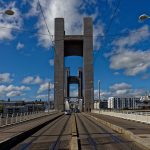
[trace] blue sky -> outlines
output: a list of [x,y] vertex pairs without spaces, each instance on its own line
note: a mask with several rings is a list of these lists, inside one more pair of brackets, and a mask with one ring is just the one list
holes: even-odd
[[[15,15],[11,16],[0,14],[0,99],[26,100],[47,99],[47,93],[48,81],[51,81],[51,99],[53,99],[53,85],[54,81],[53,77],[54,71],[54,66],[53,61],[54,55],[54,51],[51,40],[54,40],[54,18],[59,17],[65,17],[65,29],[67,34],[81,34],[83,17],[90,16],[93,18],[94,34],[94,63],[94,82],[95,98],[98,96],[97,85],[99,79],[101,83],[101,97],[116,96],[122,96],[126,95],[135,96],[144,95],[145,91],[149,91],[150,75],[150,40],[150,20],[145,20],[143,23],[138,20],[139,15],[145,13],[150,15],[150,1],[146,0],[126,1],[128,0],[56,0],[41,0],[40,3],[42,7],[46,22],[48,26],[51,36],[49,35],[39,7],[38,0],[23,0],[19,1],[7,0],[0,0],[0,11],[10,8],[15,11]],[[77,75],[77,68],[83,65],[83,59],[79,57],[67,57],[65,60],[65,65],[71,67],[71,75]],[[71,95],[77,95],[77,85],[71,85]]]

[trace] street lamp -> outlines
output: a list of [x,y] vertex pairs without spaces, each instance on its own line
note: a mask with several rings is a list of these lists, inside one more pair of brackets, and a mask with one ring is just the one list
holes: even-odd
[[9,9],[8,10],[2,11],[0,11],[0,14],[13,15],[14,15],[15,12],[13,10]]
[[143,14],[139,16],[139,20],[144,21],[146,19],[150,18],[150,16],[146,14]]

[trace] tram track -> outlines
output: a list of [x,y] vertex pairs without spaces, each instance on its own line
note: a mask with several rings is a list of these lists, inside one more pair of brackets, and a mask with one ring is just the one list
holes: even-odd
[[93,150],[91,149],[98,150],[140,150],[143,148],[141,148],[134,142],[126,138],[107,127],[103,125],[96,120],[87,115],[87,114],[82,113],[80,114],[76,114],[77,124],[79,149],[84,150]]
[[[80,115],[76,115],[76,119],[80,121],[80,122],[87,134],[88,138],[87,139],[90,146],[93,150],[97,150],[96,142],[95,141],[92,137],[88,129],[83,121],[79,116]],[[81,146],[82,148],[81,143],[79,139],[78,143],[79,141],[79,149],[82,149]],[[79,138],[79,134],[80,134],[78,130],[78,136]]]
[[5,129],[4,131],[0,131],[2,137],[0,137],[5,139],[2,141],[0,141],[0,149],[3,150],[10,149],[14,147],[21,142],[30,137],[35,133],[44,127],[51,122],[52,122],[61,116],[62,116],[62,113],[58,114],[57,114],[50,116],[49,117],[49,118],[44,119],[40,121],[41,120],[33,122],[32,122],[20,125],[21,126],[15,126],[15,128],[10,128],[7,130]]
[[[64,115],[59,118],[58,118],[44,127],[27,139],[20,143],[11,150],[18,150],[18,149],[22,150],[26,150],[28,149],[32,150],[39,149],[47,149],[51,150],[60,149],[58,148],[62,147],[61,140],[64,142],[62,138],[67,125],[70,118],[70,116],[66,116]],[[67,148],[69,144],[68,143],[70,143],[70,141],[67,141],[67,143]],[[52,134],[52,130],[54,132],[55,130],[55,135],[53,132]],[[59,125],[59,129],[58,127]]]

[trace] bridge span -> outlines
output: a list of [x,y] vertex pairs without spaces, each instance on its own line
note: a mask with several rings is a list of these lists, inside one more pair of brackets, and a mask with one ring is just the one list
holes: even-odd
[[[61,149],[70,150],[68,149],[75,150],[117,150],[140,150],[149,149],[150,147],[144,146],[140,143],[135,142],[131,137],[126,135],[122,133],[117,132],[106,124],[99,120],[107,121],[116,125],[121,126],[124,124],[124,129],[128,123],[128,129],[136,136],[136,134],[142,134],[143,132],[148,135],[150,135],[150,130],[149,125],[126,120],[123,124],[123,119],[115,118],[113,123],[113,117],[108,118],[108,116],[90,113],[73,113],[70,115],[66,115],[62,112],[54,112],[50,114],[39,118],[32,119],[21,123],[3,127],[0,128],[0,149],[3,150],[9,149],[16,150],[23,150],[27,149],[32,150],[56,150]],[[146,138],[149,140],[150,138]]]

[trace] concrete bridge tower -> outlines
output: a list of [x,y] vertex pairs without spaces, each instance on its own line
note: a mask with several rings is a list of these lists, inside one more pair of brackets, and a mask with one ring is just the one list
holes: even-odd
[[[85,17],[83,23],[84,21],[84,31],[83,35],[65,35],[64,23],[64,19],[62,18],[55,18],[55,46],[54,67],[54,101],[55,109],[57,110],[64,111],[64,97],[66,92],[68,96],[68,94],[69,90],[67,85],[65,89],[65,83],[69,84],[69,82],[66,82],[65,77],[66,79],[65,72],[66,72],[64,64],[64,58],[68,56],[79,56],[83,57],[83,63],[84,61],[83,68],[83,73],[80,69],[79,71],[79,75],[80,76],[76,77],[69,76],[69,70],[67,70],[67,76],[73,83],[73,80],[79,80],[79,85],[78,83],[79,91],[78,89],[80,97],[81,96],[83,91],[84,107],[84,111],[89,111],[94,108],[93,107],[93,99],[94,95],[93,80],[93,27],[92,18],[88,17]],[[82,73],[83,77],[80,77]]]

